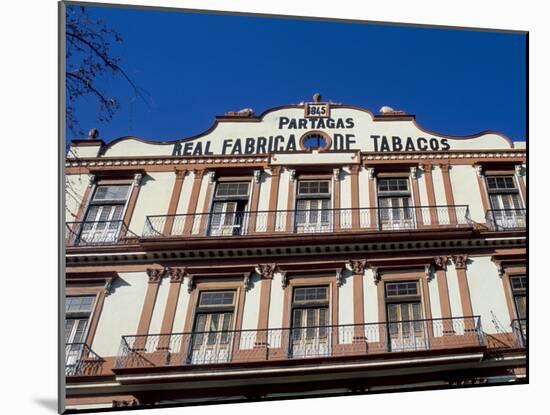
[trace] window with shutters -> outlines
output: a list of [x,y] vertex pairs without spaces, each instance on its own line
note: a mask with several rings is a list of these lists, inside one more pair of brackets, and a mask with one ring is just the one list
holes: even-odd
[[518,319],[526,319],[526,297],[527,281],[527,277],[523,275],[524,276],[514,276],[510,277],[510,283],[513,295],[514,302],[516,313]]
[[379,178],[377,187],[378,197],[378,213],[379,219],[382,229],[408,229],[414,227],[413,219],[414,215],[412,204],[408,178]]
[[250,182],[219,182],[216,186],[209,222],[209,235],[242,235],[247,218],[247,206],[249,198],[249,192]]
[[216,363],[225,362],[229,360],[231,352],[231,343],[234,335],[233,330],[235,306],[236,292],[232,290],[225,291],[204,291],[200,292],[195,317],[193,330],[192,349],[190,352],[190,357],[191,363],[197,364],[208,363]]
[[297,187],[295,221],[296,232],[300,233],[317,232],[325,232],[330,231],[332,222],[332,210],[330,209],[331,203],[330,180],[300,180]]
[[517,186],[513,176],[486,176],[487,189],[491,207],[491,211],[489,219],[493,221],[494,225],[499,228],[511,228],[526,227],[525,214]]
[[388,336],[390,340],[390,345],[391,350],[413,350],[425,348],[427,344],[426,322],[423,320],[422,305],[418,281],[385,282],[385,299],[386,303]]
[[302,357],[326,355],[330,350],[329,305],[329,286],[313,286],[311,287],[295,287],[293,293],[292,301],[291,330],[291,352],[294,357],[300,356]]
[[103,185],[99,184],[96,188],[90,202],[83,222],[81,226],[78,243],[83,244],[112,243],[117,241],[122,227],[124,214],[131,186],[129,184],[121,185]]
[[70,296],[66,298],[65,317],[66,371],[70,372],[78,363],[85,348],[85,345],[89,322],[95,300],[95,296]]

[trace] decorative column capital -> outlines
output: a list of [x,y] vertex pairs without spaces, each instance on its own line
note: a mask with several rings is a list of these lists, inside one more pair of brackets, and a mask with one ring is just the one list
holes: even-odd
[[446,163],[442,164],[439,164],[439,167],[443,173],[448,173],[450,168],[450,164]]
[[433,165],[429,163],[422,163],[420,166],[420,167],[423,171],[426,174],[430,174],[432,173]]
[[195,180],[202,180],[203,177],[206,171],[207,170],[201,169],[193,169],[194,177]]
[[347,268],[351,271],[352,271],[354,275],[363,275],[367,267],[367,262],[364,258],[359,260],[348,260],[347,264]]
[[483,166],[481,165],[474,165],[475,170],[478,177],[482,178],[484,177]]
[[255,271],[260,275],[262,279],[272,279],[274,273],[276,269],[276,264],[259,264],[255,266]]
[[271,173],[272,177],[275,177],[280,175],[281,171],[281,167],[279,166],[272,166],[271,169]]
[[373,278],[374,282],[376,285],[380,282],[381,278],[381,276],[378,267],[370,267],[373,273]]
[[165,272],[165,269],[159,268],[156,268],[152,269],[146,269],[146,272],[148,276],[148,282],[152,284],[156,283],[160,283],[161,279]]
[[187,170],[185,169],[177,169],[175,172],[176,180],[181,180],[186,176],[187,172]]
[[93,186],[96,182],[97,178],[96,175],[92,174],[90,174],[89,177],[90,178],[88,186],[89,188],[93,187]]
[[295,181],[296,179],[296,170],[294,169],[288,169],[288,171],[290,175],[290,179],[291,181]]
[[248,291],[252,288],[252,279],[251,281],[252,272],[245,272],[243,278],[243,285],[245,290]]
[[343,274],[344,268],[340,268],[336,269],[336,279],[337,287],[339,287],[343,285],[344,283],[344,279]]
[[361,169],[361,165],[355,164],[349,166],[350,172],[351,174],[356,175],[358,174]]
[[446,270],[447,268],[447,262],[449,259],[449,257],[447,256],[435,256],[433,260],[436,269],[441,270]]
[[195,279],[194,275],[186,273],[187,279],[188,277],[187,285],[187,289],[188,293],[191,293],[195,287]]
[[253,171],[254,181],[257,184],[259,184],[261,180],[262,172],[262,170],[261,169],[257,169]]
[[173,283],[181,283],[186,274],[186,272],[184,268],[168,268],[168,273],[170,277],[170,282]]
[[454,264],[456,269],[466,269],[468,257],[467,253],[462,255],[453,255],[452,258]]
[[339,181],[340,179],[341,172],[341,168],[334,168],[333,171],[333,176],[335,180],[335,181]]
[[134,175],[133,186],[135,187],[140,186],[143,175],[142,173],[135,173]]
[[414,167],[410,167],[411,178],[414,180],[418,179],[417,178],[418,170],[416,166],[412,166]]
[[515,175],[519,178],[523,176],[524,174],[524,169],[522,165],[521,164],[519,165],[515,165]]
[[369,180],[374,180],[375,176],[375,169],[371,167],[370,167],[366,169],[368,173],[368,176]]
[[216,175],[215,171],[211,170],[207,172],[208,176],[208,181],[210,185],[211,185],[215,184],[216,180]]
[[284,290],[288,285],[289,283],[289,280],[288,275],[286,271],[280,271],[279,269],[279,271],[281,275],[281,285]]

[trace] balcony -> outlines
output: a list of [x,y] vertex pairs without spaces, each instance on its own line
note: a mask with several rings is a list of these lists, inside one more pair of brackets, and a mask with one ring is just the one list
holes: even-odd
[[114,369],[147,368],[239,363],[260,363],[268,361],[276,361],[317,358],[354,357],[363,357],[385,355],[392,353],[469,348],[484,346],[484,341],[479,316],[442,319],[416,320],[387,323],[373,323],[358,325],[316,326],[259,330],[219,331],[132,336],[123,336],[119,353]]
[[65,377],[76,376],[91,375],[98,374],[101,370],[102,364],[104,363],[104,359],[99,356],[85,343],[68,343],[65,347]]
[[299,210],[254,211],[147,216],[142,238],[175,237],[198,237],[213,236],[218,237],[260,234],[311,234],[349,231],[411,230],[444,227],[472,227],[468,205],[458,205],[456,206],[420,206],[400,208],[319,209]]
[[527,323],[526,319],[514,319],[511,324],[514,335],[518,346],[522,348],[527,348]]
[[487,211],[486,220],[490,229],[495,231],[518,230],[526,228],[526,209],[494,209]]
[[129,231],[125,223],[121,220],[116,221],[74,222],[66,222],[66,242],[67,246],[101,246],[116,245],[121,242],[121,238],[131,235],[135,237],[138,236]]

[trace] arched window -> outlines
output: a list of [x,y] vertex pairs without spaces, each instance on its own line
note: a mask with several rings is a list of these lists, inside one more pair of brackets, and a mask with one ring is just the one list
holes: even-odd
[[320,150],[327,148],[329,144],[327,138],[322,134],[318,132],[312,132],[307,134],[302,138],[301,143],[302,149],[307,150]]

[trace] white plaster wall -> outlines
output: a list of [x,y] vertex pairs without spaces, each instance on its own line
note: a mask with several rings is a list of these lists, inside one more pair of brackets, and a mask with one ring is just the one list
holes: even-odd
[[[280,174],[279,190],[277,197],[277,205],[276,209],[279,211],[283,211],[287,209],[288,198],[289,196],[290,176],[290,172],[286,169]],[[284,231],[286,228],[286,214],[278,214],[276,217],[276,231]]]
[[[282,287],[282,276],[279,272],[275,272],[273,276],[270,298],[268,326],[270,329],[283,327],[283,323],[284,291]],[[289,322],[285,322],[284,325],[288,327]]]
[[[190,198],[193,186],[195,176],[194,172],[190,171],[185,177],[183,182],[181,191],[180,196],[176,210],[176,215],[183,215],[187,213]],[[177,216],[174,220],[172,228],[172,234],[178,235],[182,234],[185,224],[186,216]]]
[[[354,302],[353,291],[354,279],[350,271],[346,270],[343,272],[344,278],[344,282],[341,286],[336,288],[338,291],[338,320],[337,324],[340,326],[348,324],[354,324]],[[339,327],[339,343],[348,344],[352,343],[354,330],[352,325],[351,327]],[[337,323],[331,320],[330,324],[335,324]]]
[[[242,330],[256,330],[257,328],[259,311],[260,307],[261,279],[258,274],[254,274],[251,276],[252,288],[248,291],[246,293],[244,305],[242,325]],[[256,337],[256,332],[252,331],[247,332],[242,332],[240,340],[240,349],[253,349]],[[240,294],[244,296],[244,293]]]
[[[260,189],[258,205],[258,211],[263,212],[269,210],[269,201],[271,184],[272,178],[271,173],[262,172]],[[257,215],[256,222],[256,232],[265,232],[267,229],[267,215],[264,213]]]
[[170,278],[166,276],[161,280],[153,310],[149,331],[149,334],[161,334],[161,328],[162,322],[165,312],[168,295],[170,284]]
[[[511,331],[510,325],[511,323],[509,314],[503,285],[498,273],[496,265],[489,256],[482,256],[478,257],[470,257],[470,262],[467,268],[467,275],[473,311],[474,315],[480,315],[483,331],[490,334],[492,333],[507,332]],[[493,321],[492,311],[501,327],[500,331]]]
[[441,305],[437,279],[437,275],[428,281],[428,292],[430,300],[430,308],[431,314],[433,319],[440,319],[442,316]]
[[[420,202],[420,206],[429,206],[428,196],[427,191],[427,186],[425,176],[425,172],[422,171],[422,173],[418,179]],[[428,209],[422,209],[422,213],[423,223],[427,225],[431,224],[431,220],[430,215]]]
[[119,277],[113,281],[112,287],[113,291],[110,295],[106,296],[94,339],[91,346],[94,351],[101,356],[114,356],[118,354],[121,339],[123,335],[135,335],[136,333],[145,297],[148,282],[148,278],[146,272],[136,272],[132,273],[119,273]]
[[370,224],[370,216],[368,208],[370,203],[369,196],[369,188],[370,182],[368,176],[368,172],[366,168],[361,167],[359,171],[358,177],[359,189],[359,197],[360,217],[360,227],[368,227]]
[[142,178],[140,191],[132,217],[129,225],[129,229],[140,236],[144,227],[146,216],[151,215],[166,215],[176,175],[172,172],[150,172]]
[[[446,198],[442,172],[439,166],[435,166],[432,172],[433,181],[434,189],[436,204],[438,206],[445,206],[448,204]],[[441,208],[437,210],[438,217],[440,224],[449,224],[449,217],[447,209]]]
[[187,311],[190,295],[187,288],[187,280],[184,280],[180,288],[176,310],[172,330],[173,333],[180,333],[184,332],[184,329]]
[[[449,170],[451,184],[456,205],[469,205],[470,216],[473,221],[480,223],[485,223],[485,214],[477,179],[477,174],[473,166],[453,165]],[[461,215],[461,211],[457,211],[457,215]]]
[[[214,184],[210,182],[210,178],[208,174],[205,174],[202,179],[199,194],[197,200],[196,213],[198,214],[193,216],[192,234],[196,234],[200,233],[200,227],[203,217],[198,213],[207,213],[210,208],[210,205],[208,205],[205,212],[204,206],[207,192],[209,186],[214,186]],[[213,194],[214,189],[212,189]]]
[[83,219],[76,217],[79,208],[85,193],[90,183],[91,176],[86,174],[74,174],[70,175],[66,175],[65,182],[65,201],[66,209],[65,213],[66,217],[66,222],[71,222]]
[[89,145],[81,146],[77,146],[71,145],[70,151],[66,154],[68,159],[84,158],[88,158],[97,157],[101,146],[87,146]]
[[372,269],[366,269],[363,279],[364,310],[364,319],[365,323],[375,323],[379,322],[378,309],[378,295],[377,286],[374,281],[374,275]]
[[[289,322],[283,322],[284,295],[284,291],[282,287],[282,276],[279,272],[275,272],[273,276],[270,298],[268,322],[268,329],[278,329],[284,326],[289,327]],[[280,347],[281,343],[281,332],[278,330],[268,331],[268,341],[271,347]],[[285,289],[292,289],[288,287]]]
[[343,168],[340,175],[341,182],[340,185],[341,198],[340,199],[340,208],[342,209],[340,212],[340,224],[342,228],[351,228],[352,224],[352,211],[350,210],[351,206],[352,191],[351,186],[351,176],[349,168]]
[[462,306],[460,295],[459,285],[458,280],[458,275],[456,270],[455,265],[450,262],[447,265],[447,269],[446,273],[450,304],[451,312],[451,316],[460,319],[453,320],[454,329],[458,334],[462,334],[464,329],[464,322],[461,318],[465,316]]

